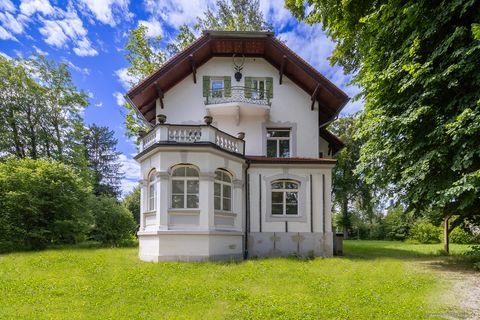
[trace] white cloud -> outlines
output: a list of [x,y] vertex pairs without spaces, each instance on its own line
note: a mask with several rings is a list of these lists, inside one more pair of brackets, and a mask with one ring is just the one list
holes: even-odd
[[145,8],[148,13],[152,14],[153,18],[157,19],[159,18],[166,23],[175,28],[183,24],[187,24],[191,26],[195,23],[198,15],[205,11],[208,7],[213,8],[215,4],[215,0],[145,0]]
[[82,39],[76,43],[76,47],[72,50],[79,56],[94,56],[98,54],[98,51],[91,47],[91,43],[90,42],[87,38]]
[[94,104],[94,106],[98,107],[102,107],[103,106],[103,102],[100,101],[100,102]]
[[125,99],[123,95],[119,92],[114,92],[113,95],[115,97],[117,105],[119,106],[123,106],[125,103]]
[[64,63],[68,64],[69,67],[73,70],[83,75],[88,75],[90,74],[90,70],[87,68],[82,68],[76,65],[67,59],[65,58],[62,59]]
[[162,36],[163,38],[163,29],[161,23],[156,19],[152,18],[148,21],[144,20],[140,20],[138,24],[146,26],[148,29],[146,35],[150,37],[155,37]]
[[28,19],[26,16],[22,15],[21,14],[16,17],[14,17],[11,13],[7,12],[0,12],[0,22],[2,23],[3,27],[9,30],[15,34],[20,34],[24,32],[24,27]]
[[41,19],[43,26],[39,30],[43,37],[46,43],[59,48],[66,47],[69,42],[73,43],[74,46],[73,51],[79,56],[93,56],[98,54],[97,50],[93,49],[90,41],[87,37],[87,31],[77,13],[72,7],[69,7],[66,12],[59,11],[62,18],[53,20]]
[[137,186],[141,176],[140,167],[138,163],[134,159],[130,158],[123,154],[119,155],[119,162],[121,163],[123,172],[125,173],[125,175],[121,182],[121,187],[123,197],[136,186]]
[[22,0],[20,6],[20,11],[27,16],[31,16],[37,12],[39,12],[46,16],[49,15],[53,14],[55,11],[48,0]]
[[17,41],[16,37],[14,36],[4,28],[1,25],[0,28],[0,39],[3,40],[12,40]]
[[284,6],[284,0],[260,0],[260,10],[264,15],[267,21],[273,24],[275,30],[282,30],[293,18],[292,14]]
[[5,53],[0,51],[0,56],[1,56],[6,59],[8,60],[12,59],[12,57]]
[[9,0],[1,0],[0,3],[0,10],[3,10],[9,12],[15,12],[16,10],[16,9],[13,3]]
[[129,0],[80,0],[82,6],[90,11],[95,17],[99,21],[105,24],[109,25],[113,27],[119,22],[121,17],[125,17],[128,19],[133,15],[128,11]]
[[126,91],[127,90],[136,82],[136,79],[132,76],[128,74],[127,68],[122,68],[115,71],[115,75],[117,76],[118,80]]
[[44,51],[37,47],[38,46],[33,45],[33,47],[36,53],[40,54],[41,55],[47,56],[48,54],[48,52]]

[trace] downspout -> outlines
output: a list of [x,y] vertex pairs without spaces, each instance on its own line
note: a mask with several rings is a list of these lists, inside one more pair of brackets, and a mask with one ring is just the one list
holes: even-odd
[[250,216],[249,195],[249,186],[248,171],[250,167],[250,162],[247,158],[246,163],[247,165],[245,169],[245,185],[244,183],[245,189],[245,223],[244,244],[244,259],[248,259],[248,237],[250,221]]

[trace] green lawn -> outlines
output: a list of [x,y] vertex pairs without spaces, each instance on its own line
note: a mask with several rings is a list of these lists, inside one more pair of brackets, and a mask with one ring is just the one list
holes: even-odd
[[[136,248],[98,249],[68,249],[0,255],[0,318],[57,319],[134,319],[185,318],[265,319],[269,318],[304,319],[436,319],[434,315],[452,311],[437,301],[447,287],[436,274],[416,266],[419,262],[430,259],[444,259],[435,256],[442,245],[415,245],[396,242],[370,241],[345,241],[345,257],[302,261],[293,259],[276,259],[252,260],[239,263],[147,263],[138,261]],[[453,245],[453,253],[459,253],[465,250],[467,246]]]

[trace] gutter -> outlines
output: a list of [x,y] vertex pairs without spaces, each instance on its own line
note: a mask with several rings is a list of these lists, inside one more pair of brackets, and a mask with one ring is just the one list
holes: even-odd
[[249,186],[248,171],[250,167],[250,160],[246,159],[247,166],[245,169],[245,220],[244,247],[244,259],[248,259],[248,237],[250,221],[250,217],[249,198]]

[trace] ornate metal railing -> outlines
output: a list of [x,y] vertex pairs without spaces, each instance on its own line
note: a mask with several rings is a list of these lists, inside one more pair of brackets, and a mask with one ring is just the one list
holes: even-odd
[[185,125],[163,124],[157,124],[151,131],[140,137],[140,152],[141,152],[157,143],[171,145],[176,143],[181,144],[193,144],[210,143],[216,145],[222,149],[234,153],[243,154],[244,152],[245,141],[222,131],[211,125]]
[[213,89],[208,91],[208,95],[205,99],[205,105],[228,103],[233,102],[242,102],[269,106],[271,105],[270,96],[268,90],[259,90],[251,88],[239,86],[233,86],[229,88],[217,89]]

